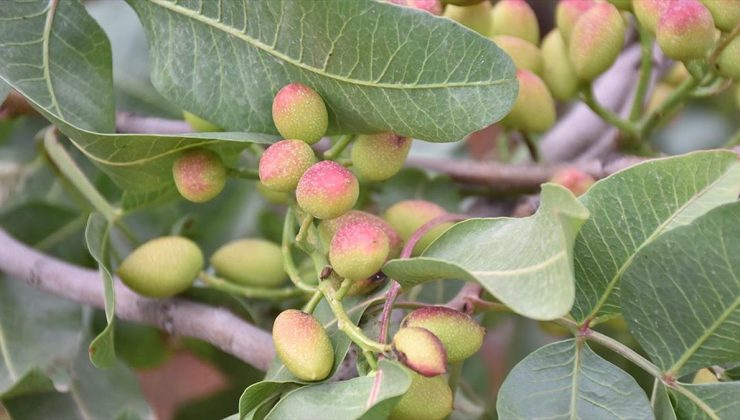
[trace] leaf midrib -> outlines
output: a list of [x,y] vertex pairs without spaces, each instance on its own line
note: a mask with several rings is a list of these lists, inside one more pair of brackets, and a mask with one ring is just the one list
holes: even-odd
[[181,15],[201,22],[240,39],[257,48],[283,61],[317,75],[345,83],[374,88],[395,89],[435,89],[464,88],[488,86],[509,83],[513,83],[513,79],[502,79],[472,82],[450,82],[425,84],[403,83],[382,83],[344,77],[326,72],[319,68],[310,66],[276,50],[271,46],[249,36],[243,32],[214,19],[202,15],[192,10],[165,0],[147,0],[153,4]]
[[4,332],[4,328],[1,322],[0,324],[0,353],[2,355],[4,362],[7,367],[11,379],[14,383],[18,378],[18,373],[15,371],[8,347],[7,346],[7,339]]
[[514,269],[500,270],[472,271],[469,272],[475,276],[501,276],[525,274],[542,270],[556,263],[565,257],[567,254],[566,250],[563,250],[534,265]]

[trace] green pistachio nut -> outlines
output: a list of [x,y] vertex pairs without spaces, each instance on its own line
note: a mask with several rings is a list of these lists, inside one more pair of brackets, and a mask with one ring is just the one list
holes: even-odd
[[447,17],[475,31],[484,36],[488,36],[492,35],[492,29],[493,25],[492,16],[492,4],[488,1],[483,1],[466,6],[458,6],[450,4],[445,8],[443,16]]
[[256,187],[258,192],[268,203],[278,205],[285,205],[290,204],[292,196],[289,192],[282,192],[273,190],[267,187],[261,182],[257,182]]
[[276,352],[279,358],[288,370],[299,379],[305,381],[319,381],[325,379],[331,372],[334,361],[334,351],[330,340],[325,330],[315,317],[299,310],[290,309],[284,311],[278,315],[274,322],[272,332]]
[[221,128],[187,111],[183,111],[183,115],[185,120],[195,132],[216,132],[221,131]]
[[558,184],[570,190],[575,196],[579,196],[583,194],[594,184],[595,180],[592,176],[576,168],[565,168],[555,173],[555,174],[550,180],[550,182]]
[[535,13],[526,1],[522,0],[500,0],[493,8],[492,12],[493,30],[493,35],[505,35],[517,37],[525,40],[534,45],[538,45],[540,40],[539,26]]
[[[415,232],[426,223],[440,216],[448,214],[443,208],[433,203],[422,200],[406,200],[395,204],[386,211],[383,217],[400,236],[404,241],[408,241]],[[443,223],[429,230],[415,245],[412,255],[417,256],[445,231],[452,226],[452,223]]]
[[333,161],[321,161],[310,167],[299,180],[296,191],[296,198],[299,206],[306,212],[319,219],[330,219],[338,217],[349,211],[355,204],[359,195],[359,184],[356,177],[345,167]]
[[351,157],[353,168],[361,178],[370,181],[381,181],[392,177],[402,169],[408,155],[412,142],[411,138],[397,135],[392,133],[382,133],[369,135],[360,135],[354,142],[351,151]]
[[556,26],[567,46],[568,45],[572,31],[578,19],[590,9],[595,3],[593,0],[562,0],[557,4],[555,14]]
[[366,279],[378,272],[387,259],[389,251],[389,239],[382,229],[371,223],[358,221],[357,222],[347,223],[338,230],[331,241],[329,251],[329,259],[333,269],[342,277],[357,281]]
[[713,16],[714,22],[717,28],[723,31],[728,32],[732,31],[734,27],[740,20],[740,1],[734,0],[700,0],[710,12]]
[[544,39],[541,47],[544,66],[542,77],[549,90],[554,98],[561,101],[569,100],[576,96],[579,85],[579,80],[571,63],[568,54],[567,47],[562,37],[561,33],[557,30],[552,30]]
[[204,260],[202,253],[196,244],[188,239],[176,236],[168,236],[154,239],[147,242],[136,249],[123,261],[118,270],[118,274],[122,281],[131,289],[143,296],[158,298],[170,297],[183,291],[190,287],[203,268]]
[[211,150],[199,148],[184,151],[173,163],[172,172],[175,185],[179,193],[186,199],[192,202],[200,203],[208,201],[217,196],[224,188],[226,181],[226,169],[219,155]]
[[715,46],[715,32],[714,21],[708,9],[697,0],[684,0],[671,4],[659,19],[656,31],[656,36],[659,46],[668,57],[681,61],[686,61],[703,58]]
[[517,37],[505,35],[498,35],[491,38],[501,50],[511,57],[517,69],[525,69],[537,74],[542,74],[543,68],[543,58],[539,48],[533,44],[523,39]]
[[259,163],[259,176],[260,180],[264,186],[272,190],[280,192],[287,192],[295,189],[301,177],[307,169],[317,162],[316,156],[310,146],[302,140],[283,140],[273,144],[266,149],[260,158]]
[[427,377],[432,377],[446,373],[447,359],[445,348],[439,338],[427,329],[416,327],[401,328],[394,336],[391,345],[399,361],[411,369],[420,374]]
[[468,315],[450,308],[439,306],[429,306],[411,312],[402,322],[402,329],[413,327],[418,327],[428,330],[440,339],[446,351],[448,361],[452,363],[464,360],[475,354],[482,346],[485,330]]
[[555,104],[552,96],[544,82],[535,74],[526,70],[517,70],[516,75],[519,85],[519,90],[517,98],[510,112],[502,122],[504,126],[530,133],[538,133],[546,131],[554,125],[556,118]]
[[740,36],[737,36],[727,44],[723,51],[722,51],[716,64],[717,71],[724,76],[740,82]]
[[628,11],[632,10],[632,0],[606,0],[608,1],[612,4],[619,9],[624,11]]
[[587,81],[591,81],[608,69],[615,61],[621,51],[624,41],[626,26],[621,14],[611,3],[597,3],[578,19],[573,29],[569,45],[569,55],[575,71],[579,78]]
[[426,377],[410,371],[411,383],[407,391],[393,408],[388,418],[390,420],[441,420],[446,418],[452,413],[453,407],[453,397],[452,392],[444,376]]
[[644,27],[650,32],[654,34],[657,28],[658,22],[660,18],[673,0],[638,0],[633,2],[633,7],[634,13],[640,25]]
[[298,83],[292,83],[283,87],[275,96],[272,107],[273,121],[279,133],[286,139],[298,139],[310,144],[318,142],[324,135],[328,127],[328,112],[325,104],[320,95],[308,86]]
[[403,245],[403,241],[399,235],[388,222],[377,216],[367,212],[356,210],[351,210],[338,218],[324,220],[318,225],[319,236],[324,248],[328,249],[329,244],[339,228],[349,223],[356,222],[365,222],[370,223],[381,229],[387,235],[389,242],[389,258],[396,258],[400,255]]
[[286,278],[281,249],[277,244],[261,239],[241,239],[226,244],[219,248],[212,256],[210,260],[211,265],[216,271],[217,275],[229,281],[246,286],[255,287],[272,288],[280,286]]

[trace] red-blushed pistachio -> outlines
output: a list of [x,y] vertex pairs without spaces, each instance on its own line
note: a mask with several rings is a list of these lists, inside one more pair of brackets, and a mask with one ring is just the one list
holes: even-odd
[[347,223],[339,228],[331,241],[329,251],[329,259],[333,269],[342,277],[357,281],[366,279],[378,272],[387,259],[389,251],[389,241],[387,235],[373,223],[361,221]]
[[584,80],[591,81],[608,69],[615,61],[622,49],[626,30],[624,21],[618,10],[612,5],[608,3],[597,3],[578,19],[573,29],[569,45],[569,56],[577,75]]
[[493,8],[492,12],[493,30],[493,35],[505,35],[514,36],[525,40],[535,45],[539,45],[540,37],[539,25],[535,13],[526,1],[522,0],[500,0]]
[[715,46],[715,30],[714,23],[711,13],[697,0],[682,0],[673,3],[667,8],[659,20],[656,31],[656,36],[659,46],[667,56],[676,60],[683,61],[702,58]]
[[571,63],[568,54],[567,47],[561,35],[560,31],[554,29],[544,38],[541,48],[544,66],[542,77],[553,97],[558,100],[563,101],[569,100],[575,96],[577,92],[579,84],[579,80]]
[[305,142],[298,140],[283,140],[273,144],[266,149],[260,158],[259,163],[259,176],[260,180],[265,187],[275,191],[286,192],[295,189],[300,178],[307,169],[317,162],[316,156],[310,146]]
[[411,383],[406,393],[401,397],[396,405],[392,409],[388,418],[390,420],[441,420],[446,418],[452,413],[453,407],[453,397],[452,392],[444,376],[426,377],[410,371]]
[[118,275],[125,284],[140,295],[158,298],[170,297],[183,291],[190,287],[203,268],[204,260],[202,253],[196,244],[188,239],[176,236],[169,236],[153,239],[136,248],[123,262],[118,269]]
[[383,219],[373,214],[358,210],[351,210],[343,215],[333,219],[323,220],[319,225],[318,229],[320,238],[323,244],[328,247],[329,244],[339,228],[349,223],[358,222],[367,222],[379,228],[387,235],[389,242],[389,258],[396,258],[400,255],[403,245],[403,241],[397,232]]
[[333,161],[321,161],[310,167],[303,175],[299,181],[296,191],[296,198],[299,205],[306,212],[319,219],[329,219],[338,217],[350,210],[355,204],[359,195],[359,184],[356,178],[348,169]]
[[673,0],[640,0],[636,1],[633,1],[633,9],[638,22],[652,33],[656,32],[659,19]]
[[689,73],[684,64],[680,62],[676,62],[671,68],[663,80],[663,82],[671,86],[676,87],[691,77],[690,73]]
[[229,281],[247,286],[268,288],[277,287],[283,283],[287,276],[284,268],[282,254],[280,247],[274,243],[261,239],[240,239],[221,246],[211,257],[210,263],[218,275]]
[[265,186],[262,182],[258,182],[256,188],[260,195],[269,203],[279,205],[285,205],[291,203],[291,194],[287,192],[274,191]]
[[320,95],[308,86],[298,83],[292,83],[283,87],[275,96],[272,107],[273,122],[281,135],[287,139],[298,139],[310,144],[316,143],[326,132],[328,125],[328,113],[324,102]]
[[201,118],[196,115],[186,111],[183,111],[183,115],[185,120],[191,127],[194,131],[199,132],[214,132],[221,131],[221,128],[213,124],[208,121]]
[[468,315],[464,313],[447,307],[437,306],[430,306],[415,310],[405,317],[402,323],[402,329],[413,327],[424,328],[439,338],[446,350],[447,358],[450,363],[458,362],[467,359],[478,351],[482,345],[485,330]]
[[724,49],[721,53],[718,60],[717,59],[716,67],[719,73],[726,77],[736,80],[740,80],[740,37],[735,37]]
[[390,2],[395,4],[409,7],[417,9],[426,11],[434,15],[441,15],[443,10],[442,4],[440,0],[390,0]]
[[632,10],[632,0],[606,0],[608,1],[616,7],[621,10],[627,11]]
[[525,69],[537,74],[542,74],[543,68],[543,58],[539,48],[533,44],[521,38],[505,35],[499,35],[492,38],[496,45],[509,55],[512,59],[517,69]]
[[[426,223],[437,217],[448,214],[443,208],[433,203],[422,200],[405,200],[395,204],[386,211],[383,217],[400,236],[404,241],[408,241],[415,232]],[[452,223],[443,223],[429,230],[417,243],[414,248],[412,255],[417,256],[452,225]]]
[[420,374],[427,377],[432,377],[446,373],[447,357],[445,349],[440,339],[427,329],[415,327],[402,328],[394,335],[391,346],[399,361],[411,369]]
[[556,11],[555,16],[557,29],[559,30],[567,46],[569,42],[573,28],[579,18],[589,10],[596,3],[592,0],[561,0],[556,7]]
[[509,114],[502,120],[502,124],[507,127],[520,130],[526,132],[539,133],[547,130],[554,125],[556,118],[555,106],[553,98],[549,90],[543,81],[535,74],[526,70],[517,70],[516,75],[519,85],[519,89],[517,98]]
[[353,143],[351,153],[353,168],[361,178],[370,181],[381,181],[392,177],[402,169],[408,155],[412,142],[411,138],[389,133],[379,133],[381,134],[362,135],[358,136]]
[[700,0],[712,14],[716,27],[722,31],[729,32],[740,22],[740,1],[734,0]]
[[550,182],[558,184],[570,190],[575,196],[579,196],[586,192],[596,180],[590,175],[582,171],[575,168],[566,168],[559,171],[551,178]]
[[716,375],[708,368],[704,368],[697,371],[692,381],[692,384],[710,384],[720,382]]
[[492,35],[493,24],[492,13],[492,4],[488,1],[483,1],[478,3],[466,6],[457,6],[452,4],[448,4],[445,9],[443,15],[475,31],[484,36],[488,36]]
[[212,151],[200,148],[187,150],[176,159],[172,168],[173,178],[178,191],[187,200],[198,203],[205,202],[217,196],[224,188],[226,181],[226,169],[219,155]]
[[272,330],[276,353],[282,362],[290,372],[300,380],[309,381],[317,381],[325,379],[331,372],[334,360],[334,351],[330,340],[325,330],[316,318],[304,312],[293,309],[288,309],[279,314],[274,322]]

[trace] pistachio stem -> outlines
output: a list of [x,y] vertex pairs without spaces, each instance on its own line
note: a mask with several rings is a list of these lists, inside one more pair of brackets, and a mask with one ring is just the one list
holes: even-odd
[[244,286],[232,283],[220,278],[205,272],[201,272],[200,279],[210,288],[241,296],[248,298],[267,299],[282,299],[306,295],[306,291],[293,287],[288,287],[276,289],[263,288]]
[[732,41],[736,37],[740,36],[740,22],[735,25],[732,31],[727,34],[721,38],[719,43],[708,59],[707,62],[710,68],[715,69],[716,62],[724,50]]
[[452,395],[455,396],[462,375],[463,361],[458,361],[460,362],[455,362],[450,364],[449,369],[449,376],[448,383],[452,391]]
[[597,100],[594,94],[593,89],[591,84],[587,84],[581,91],[581,99],[590,109],[605,121],[617,128],[628,137],[633,138],[637,137],[638,132],[635,126],[631,123],[622,119],[613,112],[603,107]]
[[334,145],[323,154],[325,160],[336,160],[350,143],[353,139],[355,135],[349,134],[340,137]]
[[363,350],[363,353],[370,367],[370,369],[374,371],[378,369],[378,365],[377,360],[374,353],[371,351]]
[[307,234],[308,236],[308,231],[313,222],[313,217],[309,214],[305,214],[299,230],[296,236],[295,241],[298,243],[302,243],[306,242]]
[[639,79],[635,95],[630,109],[629,120],[633,122],[638,120],[642,112],[646,94],[650,81],[653,63],[652,50],[652,37],[647,29],[641,25],[637,25],[640,39],[641,55],[641,62]]
[[337,290],[336,295],[336,299],[341,302],[346,295],[347,293],[350,289],[353,283],[353,281],[349,279],[345,278],[342,282],[339,289]]
[[524,143],[528,150],[533,162],[540,162],[540,155],[538,147],[536,143],[527,132],[522,131],[521,134]]
[[317,288],[304,284],[300,277],[299,273],[292,256],[291,249],[291,244],[295,234],[294,223],[295,222],[293,209],[289,207],[286,213],[283,228],[281,245],[281,249],[283,260],[283,264],[286,272],[292,283],[298,288],[307,291],[315,291]]
[[700,83],[699,79],[692,77],[685,81],[665,100],[652,112],[639,123],[639,136],[642,138],[648,137],[661,121],[671,114],[675,110],[676,106],[685,100],[689,95]]
[[259,180],[259,174],[257,170],[249,168],[231,168],[226,168],[227,176],[234,178],[242,179]]
[[303,312],[305,312],[309,314],[313,313],[313,312],[322,299],[323,295],[321,291],[317,290],[312,296],[311,298],[306,304],[303,309]]

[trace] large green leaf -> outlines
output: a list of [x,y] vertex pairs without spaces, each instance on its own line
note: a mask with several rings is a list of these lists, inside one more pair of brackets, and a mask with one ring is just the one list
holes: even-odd
[[153,62],[152,81],[160,92],[175,103],[228,129],[275,133],[271,115],[272,98],[280,88],[291,82],[302,82],[316,89],[326,101],[330,116],[330,132],[367,132],[390,131],[430,141],[455,141],[500,119],[509,111],[518,92],[512,61],[490,41],[446,19],[441,19],[420,11],[371,0],[271,1],[248,0],[220,2],[207,1],[129,0],[147,30]]
[[716,208],[687,226],[680,227],[666,233],[638,252],[622,280],[622,310],[631,332],[657,366],[665,373],[675,378],[707,366],[740,360],[740,201]]
[[542,347],[528,356],[513,368],[502,385],[498,395],[497,408],[500,419],[526,418],[571,419],[654,419],[648,398],[633,378],[625,372],[600,357],[590,349],[585,342],[571,339]]
[[517,313],[531,318],[546,320],[560,317],[570,312],[574,296],[574,282],[572,260],[573,242],[580,227],[588,216],[588,212],[568,190],[553,184],[544,184],[542,191],[542,204],[535,215],[523,219],[508,218],[472,219],[456,224],[435,241],[419,258],[392,260],[384,266],[383,271],[398,281],[405,289],[425,281],[442,278],[454,278],[478,282],[488,291]]
[[575,245],[576,298],[572,314],[579,322],[602,315],[619,313],[619,281],[623,274],[634,261],[639,250],[654,241],[662,234],[678,226],[685,225],[714,207],[736,200],[740,191],[740,166],[737,162],[737,155],[726,151],[694,152],[684,156],[649,161],[613,175],[595,184],[581,199],[592,215],[582,228]]
[[57,126],[84,154],[104,170],[124,189],[134,191],[149,191],[172,185],[171,164],[182,150],[199,146],[213,148],[225,157],[233,156],[248,143],[269,143],[278,137],[268,135],[249,133],[204,133],[177,135],[109,134],[114,130],[114,114],[110,46],[103,32],[78,1],[37,0],[30,2],[7,1],[0,10],[0,45],[0,77],[25,96],[34,107]]
[[678,418],[697,420],[710,419],[715,420],[736,418],[740,412],[740,382],[728,382],[724,383],[693,385],[681,385],[690,396],[671,390],[671,393],[676,401],[675,407]]
[[[383,360],[379,364],[379,372],[375,374],[383,376],[376,391],[375,376],[362,376],[344,381],[305,386],[297,389],[285,395],[268,414],[267,419],[284,419],[305,418],[309,419],[330,418],[342,419],[379,418],[386,418],[394,404],[406,391],[412,381],[405,368],[395,362]],[[373,392],[378,392],[371,403]]]
[[16,395],[37,390],[39,388],[49,388],[49,376],[56,386],[64,386],[69,379],[64,370],[65,365],[73,360],[77,351],[81,326],[81,311],[78,305],[37,292],[18,281],[6,279],[0,276],[0,399],[9,394]]
[[112,272],[108,256],[109,242],[109,237],[112,226],[112,222],[107,221],[103,215],[97,212],[90,215],[85,232],[86,243],[88,250],[97,263],[104,286],[105,310],[107,325],[91,343],[89,347],[90,361],[99,368],[107,368],[112,366],[116,359],[114,340],[115,316],[115,295]]

